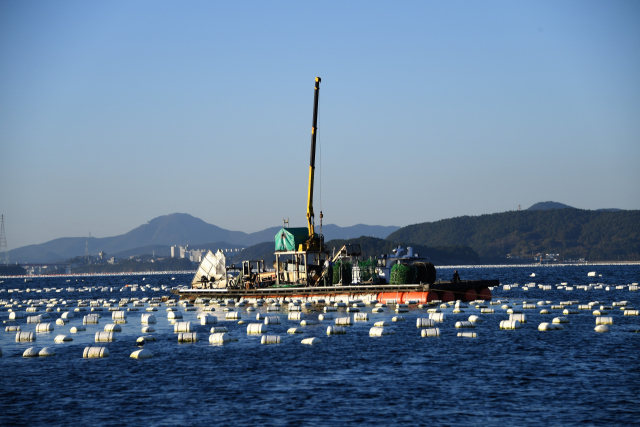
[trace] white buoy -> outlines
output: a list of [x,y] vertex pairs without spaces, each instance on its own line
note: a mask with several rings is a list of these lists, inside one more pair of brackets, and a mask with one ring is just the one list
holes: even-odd
[[479,323],[484,321],[483,320],[481,317],[475,315],[471,315],[470,317],[469,315],[468,321],[475,323]]
[[424,337],[440,337],[440,329],[438,328],[429,328],[427,329],[423,329],[421,332],[421,336]]
[[83,358],[100,358],[107,357],[109,356],[109,352],[107,348],[105,347],[86,347],[84,350],[83,354]]
[[336,325],[353,325],[353,321],[352,321],[351,317],[342,317],[338,318],[335,318],[334,323]]
[[456,335],[459,337],[472,338],[476,338],[477,336],[478,335],[474,332],[460,332]]
[[69,342],[74,340],[70,337],[66,335],[62,335],[61,333],[61,335],[57,335],[54,340],[54,342]]
[[445,313],[429,313],[429,319],[433,320],[435,322],[444,322],[445,318]]
[[37,357],[39,356],[38,351],[35,347],[29,347],[31,348],[27,348],[23,353],[23,357]]
[[526,323],[527,321],[526,315],[521,313],[513,313],[515,314],[511,314],[510,313],[509,320],[521,322],[519,323]]
[[99,323],[99,317],[101,317],[97,314],[90,314],[83,317],[83,324],[95,324]]
[[141,323],[146,324],[154,324],[156,323],[156,319],[154,315],[149,313],[146,313],[141,315]]
[[116,311],[112,312],[112,320],[126,320],[126,312],[124,311]]
[[192,331],[192,326],[191,322],[176,322],[174,325],[174,333],[188,333]]
[[14,320],[23,319],[25,318],[25,314],[21,312],[17,312],[13,311],[9,313],[9,320]]
[[241,318],[241,314],[238,312],[227,312],[225,315],[225,319],[228,320],[240,320]]
[[31,332],[17,332],[16,335],[15,340],[16,342],[27,341],[35,341],[36,339],[35,333]]
[[264,324],[266,325],[275,324],[280,324],[280,318],[277,316],[267,316],[264,320]]
[[368,314],[366,313],[355,313],[354,316],[354,321],[368,321],[369,319]]
[[38,352],[38,356],[41,357],[51,356],[55,356],[55,352],[52,348],[46,347],[45,347]]
[[543,322],[538,327],[538,331],[542,331],[563,330],[564,328],[562,325],[558,324]]
[[624,310],[624,316],[639,316],[640,310]]
[[305,316],[303,312],[290,312],[288,315],[288,320],[300,321],[300,320],[304,319]]
[[82,332],[80,331],[84,331],[87,329],[83,326],[76,326],[78,327],[74,327],[70,328],[70,332],[73,333]]
[[554,324],[569,323],[570,323],[568,318],[562,317],[557,317],[552,320],[553,325]]
[[307,338],[302,340],[301,343],[307,345],[316,345],[321,343],[321,341],[320,339],[316,337],[311,337],[313,338]]
[[230,341],[230,337],[228,333],[215,333],[211,334],[209,338],[209,342],[213,344],[218,344],[225,343]]
[[252,334],[262,334],[267,333],[267,326],[261,323],[251,323],[247,325],[247,334],[251,335]]
[[307,326],[314,325],[317,323],[313,320],[311,320],[307,319],[300,322],[301,327],[302,326]]
[[502,320],[499,325],[500,329],[506,329],[510,330],[519,329],[521,328],[521,323],[517,320]]
[[217,318],[218,317],[207,314],[205,314],[200,318],[201,322],[201,325],[213,324],[217,324]]
[[228,332],[228,331],[227,327],[212,327],[210,330],[211,335],[212,334],[219,333],[224,333]]
[[387,335],[389,334],[388,329],[387,329],[383,327],[372,327],[370,330],[369,335],[373,337],[378,337],[382,336]]
[[276,335],[263,335],[261,339],[261,344],[280,344],[281,340],[280,336]]
[[116,324],[107,324],[106,326],[105,324],[104,331],[107,332],[121,332],[122,330],[121,326]]
[[416,325],[417,328],[426,328],[433,327],[435,323],[432,319],[424,318],[417,318]]
[[327,329],[327,335],[345,335],[346,333],[346,328],[338,326],[329,326]]
[[20,330],[20,326],[18,325],[14,325],[10,326],[6,326],[5,331],[8,332],[19,332]]
[[598,332],[602,333],[606,332],[609,332],[610,330],[608,326],[603,324],[595,326],[595,331]]
[[188,332],[186,333],[179,333],[178,336],[178,342],[197,342],[197,333],[193,332]]
[[140,349],[131,353],[130,357],[136,359],[145,359],[152,358],[153,354],[150,350],[146,349]]
[[181,312],[179,311],[170,311],[172,312],[167,312],[167,319],[169,320],[182,319],[183,317]]
[[379,322],[375,322],[374,325],[376,327],[384,327],[389,326],[389,322],[385,321],[377,321]]
[[465,321],[459,321],[455,323],[455,328],[475,328],[475,324],[473,322]]
[[321,321],[328,320],[332,320],[334,319],[333,315],[329,314],[321,314],[318,316],[318,320]]
[[380,307],[377,307],[372,309],[372,313],[380,313],[384,312],[384,309]]
[[112,332],[97,332],[95,335],[95,342],[108,342],[115,341],[116,339],[115,334]]
[[288,334],[292,334],[303,333],[303,330],[300,328],[292,327],[294,328],[289,328],[287,331]]

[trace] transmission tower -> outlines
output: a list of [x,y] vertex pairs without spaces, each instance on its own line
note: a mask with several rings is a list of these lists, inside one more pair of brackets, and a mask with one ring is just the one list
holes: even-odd
[[7,247],[8,249],[6,238],[4,223],[4,217],[2,214],[0,225],[0,258],[5,265],[9,265],[9,257]]

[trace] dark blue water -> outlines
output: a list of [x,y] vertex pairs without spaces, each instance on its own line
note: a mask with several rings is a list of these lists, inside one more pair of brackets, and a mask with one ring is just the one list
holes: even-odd
[[[86,325],[87,331],[70,335],[69,328],[83,323],[81,312],[66,326],[55,325],[55,332],[38,334],[35,343],[14,343],[15,333],[0,331],[0,346],[5,354],[0,359],[0,425],[313,425],[344,425],[365,424],[388,425],[630,425],[640,423],[640,334],[628,330],[640,328],[640,317],[625,316],[617,309],[610,311],[615,323],[608,334],[594,333],[595,317],[589,310],[571,316],[563,331],[538,332],[537,324],[562,315],[558,309],[545,316],[537,310],[524,310],[529,320],[520,330],[500,331],[498,324],[509,316],[496,305],[496,314],[481,314],[474,307],[454,315],[449,308],[439,338],[422,338],[415,325],[417,317],[428,317],[426,310],[415,308],[403,314],[407,321],[391,324],[397,334],[372,339],[367,333],[376,320],[390,320],[396,313],[387,308],[384,313],[373,314],[368,306],[370,321],[355,323],[344,336],[326,336],[327,321],[304,328],[305,334],[287,335],[287,328],[298,325],[281,312],[282,325],[269,325],[269,333],[282,336],[281,345],[260,345],[260,336],[247,336],[246,326],[225,320],[221,307],[213,313],[238,341],[221,346],[208,344],[209,326],[200,326],[196,312],[183,312],[184,320],[194,322],[201,341],[191,344],[179,344],[162,306],[155,312],[157,341],[145,345],[156,356],[147,360],[131,360],[135,339],[141,335],[140,312],[130,312],[116,343],[93,343],[95,333],[111,322],[109,311],[103,311],[99,325]],[[498,278],[503,282],[554,284],[566,281],[575,286],[598,282],[610,285],[623,285],[640,281],[640,266],[593,266],[585,267],[558,267],[459,269],[462,279]],[[625,300],[636,309],[640,308],[640,293],[627,290],[559,291],[494,290],[494,298],[509,298],[513,301],[599,301],[605,304]],[[75,299],[167,296],[167,292],[0,293],[0,299],[71,298]],[[169,276],[88,278],[71,286],[104,285],[121,287],[123,283],[185,284],[191,277],[178,275],[172,283]],[[68,286],[64,279],[47,278],[28,283],[14,279],[0,283],[0,289],[59,287]],[[454,323],[474,314],[485,320],[476,327],[477,338],[458,338]],[[92,345],[109,347],[110,357],[103,359],[82,359],[83,348]],[[21,357],[24,349],[54,347],[57,356],[28,359]],[[322,343],[316,346],[301,345],[302,338],[320,336]],[[72,343],[54,344],[55,336],[62,333],[74,337]],[[35,326],[22,320],[10,324],[19,324],[23,331],[35,331]],[[241,310],[244,321],[255,322],[255,314]],[[587,272],[596,270],[603,277],[587,278]],[[446,278],[454,271],[441,269],[438,274]],[[318,312],[307,312],[307,319],[316,319]],[[0,318],[8,319],[7,309],[1,309]],[[52,322],[61,314],[54,311]]]

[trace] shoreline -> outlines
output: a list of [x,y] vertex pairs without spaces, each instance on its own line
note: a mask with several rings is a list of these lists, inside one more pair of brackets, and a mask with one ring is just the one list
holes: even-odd
[[[640,261],[603,261],[599,262],[579,263],[533,264],[484,264],[474,265],[470,264],[452,265],[444,265],[436,267],[438,269],[466,269],[489,268],[545,268],[568,267],[599,266],[613,266],[640,265]],[[46,278],[73,278],[96,277],[131,276],[139,276],[168,275],[172,274],[179,275],[193,275],[197,270],[187,270],[183,271],[159,271],[137,272],[105,273],[73,274],[30,275],[8,276],[0,276],[0,279],[23,279]]]

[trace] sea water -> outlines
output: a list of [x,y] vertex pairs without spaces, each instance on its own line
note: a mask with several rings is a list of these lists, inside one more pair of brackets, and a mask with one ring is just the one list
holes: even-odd
[[[3,332],[6,325],[20,325],[22,331],[35,331],[35,324],[27,324],[25,319],[1,324],[0,336],[0,426],[9,425],[275,425],[456,425],[460,426],[549,425],[624,425],[640,423],[640,332],[640,317],[625,316],[616,306],[607,314],[615,320],[609,333],[595,333],[595,317],[589,309],[568,317],[547,305],[524,311],[528,321],[518,330],[499,330],[499,322],[508,318],[507,312],[494,304],[495,314],[482,314],[471,305],[458,315],[445,308],[446,320],[439,324],[440,338],[422,338],[415,319],[428,316],[427,310],[412,305],[403,322],[392,323],[393,305],[378,313],[371,313],[371,307],[361,308],[370,319],[347,327],[347,335],[326,336],[326,330],[334,321],[317,321],[319,311],[307,310],[305,319],[316,320],[316,325],[299,326],[299,322],[288,321],[286,311],[268,314],[281,316],[280,325],[268,325],[269,334],[281,335],[281,345],[260,345],[261,336],[246,335],[246,324],[226,320],[221,306],[209,313],[239,341],[221,345],[208,344],[210,325],[201,325],[197,318],[203,307],[187,312],[179,306],[184,321],[191,321],[200,341],[179,345],[163,303],[154,314],[157,341],[144,345],[155,357],[143,361],[130,358],[137,337],[142,337],[140,316],[147,311],[129,312],[115,343],[94,343],[94,335],[111,322],[111,313],[104,307],[98,325],[85,325],[87,331],[71,334],[68,329],[82,324],[82,317],[92,311],[76,312],[73,320],[49,333],[38,333],[36,342],[15,343],[15,333]],[[578,300],[581,304],[599,300],[594,309],[622,300],[639,310],[640,293],[613,287],[640,281],[640,265],[612,266],[457,268],[462,279],[499,279],[504,284],[520,283],[510,291],[494,288],[493,296],[511,303]],[[36,278],[28,284],[22,279],[3,279],[0,289],[76,288],[76,292],[0,292],[0,300],[53,298],[80,299],[168,296],[169,292],[119,290],[126,284],[175,286],[189,283],[191,276],[156,275],[72,278]],[[467,320],[470,315],[479,315],[484,321],[475,325],[476,338],[457,338],[456,321]],[[539,332],[536,326],[560,316],[570,318],[563,331]],[[397,334],[370,338],[369,329],[379,320],[388,320]],[[27,347],[53,347],[56,356],[25,359],[21,355]],[[82,359],[86,346],[108,346],[110,357],[102,359]],[[247,323],[256,322],[256,313],[266,314],[266,305],[253,312],[233,307]],[[550,292],[533,287],[524,292],[521,286],[531,282],[554,285]],[[115,292],[77,292],[84,286],[113,287]],[[577,290],[577,285],[606,284],[612,290]],[[319,337],[323,343],[311,346],[301,344],[302,338]],[[53,343],[58,333],[73,337],[71,343]],[[454,268],[439,268],[438,276],[449,280]],[[574,291],[558,290],[555,286],[563,281],[574,287]],[[287,328],[301,327],[303,334],[288,335]],[[8,309],[0,309],[0,320],[8,321]],[[54,311],[46,322],[54,323],[61,313]],[[341,308],[334,317],[350,315]],[[587,277],[588,271],[597,271],[597,277]],[[545,307],[551,314],[538,314]]]

